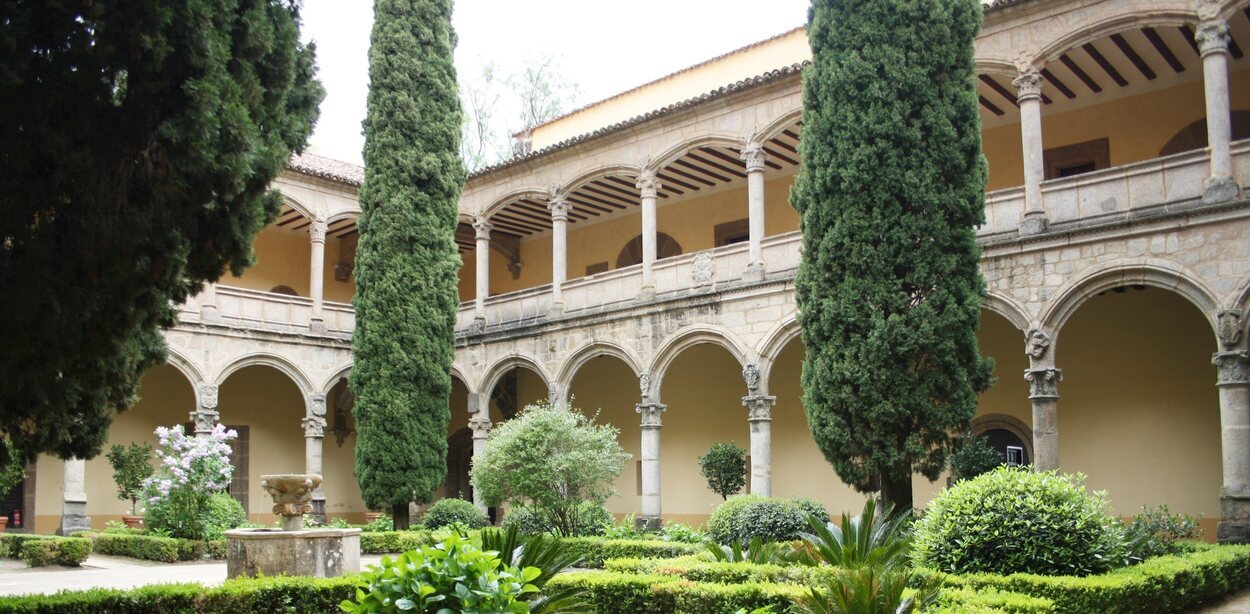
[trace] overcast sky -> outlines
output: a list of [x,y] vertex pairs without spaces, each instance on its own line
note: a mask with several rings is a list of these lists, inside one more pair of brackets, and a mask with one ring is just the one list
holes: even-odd
[[[595,0],[457,0],[453,20],[459,41],[456,56],[457,70],[464,75],[478,75],[483,62],[494,62],[501,72],[514,71],[529,59],[549,55],[556,57],[565,76],[577,83],[582,104],[599,100],[698,62],[803,24],[809,0],[635,0],[626,3]],[[311,146],[313,153],[360,164],[363,139],[361,132],[368,84],[367,55],[372,18],[372,0],[303,0],[304,37],[316,41],[320,77],[327,91]]]

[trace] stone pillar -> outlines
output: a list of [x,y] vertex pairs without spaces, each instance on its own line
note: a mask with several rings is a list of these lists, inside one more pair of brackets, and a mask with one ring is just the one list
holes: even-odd
[[566,280],[567,274],[567,226],[569,205],[564,195],[553,192],[548,203],[551,216],[553,231],[552,238],[553,242],[552,257],[552,312],[558,314],[563,312],[562,286]]
[[639,175],[636,186],[641,191],[642,225],[642,288],[640,298],[648,299],[654,296],[655,289],[653,269],[657,253],[656,247],[657,233],[656,208],[658,191],[661,185],[653,170],[643,170]]
[[200,310],[201,320],[207,322],[215,322],[220,321],[220,314],[217,302],[217,287],[216,283],[207,283],[201,294],[200,301]]
[[1222,351],[1213,354],[1213,364],[1217,367],[1221,425],[1222,470],[1223,476],[1221,492],[1221,518],[1217,530],[1217,539],[1222,543],[1250,543],[1250,354],[1241,343],[1244,329],[1240,310],[1228,310],[1218,314],[1218,336]]
[[1024,377],[1030,384],[1030,400],[1032,404],[1033,452],[1032,464],[1035,470],[1040,471],[1059,469],[1057,420],[1058,422],[1058,384],[1062,379],[1062,370],[1054,368],[1052,355],[1050,351],[1052,341],[1050,335],[1040,329],[1032,329],[1026,336],[1026,355],[1030,358],[1031,368],[1025,370]]
[[1038,234],[1046,231],[1048,224],[1046,213],[1043,206],[1040,185],[1044,178],[1043,146],[1041,113],[1043,78],[1036,69],[1022,73],[1012,84],[1018,89],[1018,102],[1020,110],[1025,188],[1025,209],[1019,230],[1021,235],[1029,235]]
[[87,497],[85,491],[85,460],[77,458],[71,458],[64,461],[64,471],[63,478],[64,482],[62,516],[58,534],[63,535],[68,535],[74,532],[91,528],[91,520],[87,513]]
[[200,384],[197,389],[197,408],[190,413],[190,419],[194,426],[194,432],[197,437],[207,437],[219,421],[219,413],[217,409],[218,399],[218,386],[211,384]]
[[1237,198],[1239,189],[1232,176],[1232,166],[1230,150],[1231,132],[1231,122],[1228,77],[1229,34],[1227,24],[1221,20],[1209,19],[1200,24],[1195,36],[1202,57],[1210,167],[1203,198],[1203,202],[1224,202]]
[[[484,453],[489,433],[493,425],[485,413],[479,413],[471,417],[468,423],[472,433],[473,446],[472,451],[472,458],[474,463]],[[488,508],[477,489],[473,489],[473,502],[484,514]]]
[[757,395],[743,396],[742,405],[747,408],[750,431],[751,476],[750,493],[771,496],[771,412],[776,400],[775,396]]
[[644,402],[636,405],[636,412],[641,415],[641,425],[642,501],[642,513],[636,521],[641,528],[655,529],[661,527],[661,513],[660,434],[662,423],[661,416],[667,409],[666,405],[658,403]]
[[311,242],[310,285],[310,297],[312,301],[312,312],[310,324],[310,329],[314,332],[322,332],[326,330],[323,314],[325,244],[327,224],[323,216],[319,214],[309,227]]
[[491,226],[485,218],[478,218],[473,225],[475,230],[476,246],[475,253],[476,273],[475,318],[474,326],[479,332],[485,329],[485,301],[489,295],[489,250]]
[[[309,400],[309,412],[301,422],[303,427],[306,445],[305,450],[305,474],[323,476],[323,453],[324,433],[327,423],[325,418],[326,410],[326,399],[324,395],[310,395]],[[312,514],[321,523],[326,523],[325,506],[326,498],[322,487],[324,480],[313,492],[311,503],[313,509]]]
[[742,149],[741,158],[745,163],[747,175],[749,242],[749,254],[748,265],[743,277],[744,281],[763,281],[766,269],[762,254],[762,239],[765,233],[765,212],[764,189],[765,154],[761,143],[751,142]]
[[552,404],[560,404],[568,402],[568,385],[558,382],[553,382],[549,385],[548,402]]

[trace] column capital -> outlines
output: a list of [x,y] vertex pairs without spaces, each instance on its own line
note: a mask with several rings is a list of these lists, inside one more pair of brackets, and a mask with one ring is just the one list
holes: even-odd
[[744,161],[747,173],[754,172],[764,172],[766,157],[762,144],[757,142],[752,141],[747,143],[743,148],[739,157]]
[[1024,377],[1030,384],[1030,399],[1058,399],[1058,384],[1062,379],[1062,370],[1052,367],[1025,369]]
[[1217,369],[1218,373],[1217,386],[1245,386],[1250,385],[1250,351],[1227,351],[1215,353],[1212,358],[1212,363]]
[[568,214],[570,207],[565,194],[553,193],[550,198],[547,205],[553,222],[568,222]]
[[1040,100],[1044,81],[1040,72],[1035,69],[1030,69],[1019,76],[1011,82],[1017,89],[1017,99],[1019,103],[1031,99]]
[[472,225],[475,231],[475,239],[480,241],[483,240],[489,240],[492,226],[487,219],[483,217],[480,217],[475,219]]
[[776,396],[758,395],[749,395],[742,398],[742,405],[747,408],[749,422],[771,421],[771,410],[775,406]]
[[323,438],[324,432],[327,422],[323,417],[317,416],[309,416],[302,419],[301,423],[304,430],[304,436],[307,438]]
[[1218,19],[1211,19],[1200,22],[1194,37],[1199,49],[1201,56],[1205,57],[1210,54],[1217,53],[1228,53],[1230,37],[1227,23]]
[[472,432],[473,439],[486,439],[493,425],[487,417],[479,415],[469,419],[468,425]]
[[642,198],[656,198],[659,190],[662,186],[655,171],[649,169],[645,169],[639,173],[636,186],[641,192]]
[[309,227],[309,233],[312,241],[315,242],[324,243],[328,227],[328,224],[324,218],[319,216],[318,218],[313,220]]
[[642,416],[641,423],[641,427],[645,429],[652,428],[659,429],[662,425],[661,415],[668,409],[666,405],[659,403],[641,403],[636,405],[636,412]]

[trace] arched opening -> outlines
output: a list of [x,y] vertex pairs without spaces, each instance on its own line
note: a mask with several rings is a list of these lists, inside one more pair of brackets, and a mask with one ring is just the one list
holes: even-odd
[[219,387],[219,410],[221,423],[239,434],[231,444],[231,459],[235,472],[229,488],[230,494],[244,504],[252,521],[266,524],[275,520],[270,496],[261,488],[259,476],[264,474],[301,473],[305,470],[305,440],[301,422],[306,414],[305,394],[290,377],[273,366],[256,364],[233,371]]
[[[1065,376],[1060,386],[1058,437],[1061,470],[1086,472],[1089,488],[1108,491],[1114,511],[1125,516],[1136,514],[1143,505],[1167,504],[1173,512],[1203,516],[1208,535],[1214,535],[1214,522],[1218,520],[1221,479],[1221,447],[1218,397],[1210,355],[1216,346],[1209,321],[1197,307],[1175,292],[1148,286],[1120,286],[1099,293],[1077,307],[1058,333],[1056,363]],[[1180,454],[1160,454],[1160,450],[1173,450]]]
[[326,393],[326,425],[322,442],[323,462],[322,466],[323,478],[322,490],[325,496],[325,511],[327,518],[342,517],[351,522],[364,522],[365,507],[354,470],[355,460],[356,425],[353,411],[355,399],[345,374]]
[[[616,268],[622,268],[639,264],[643,261],[643,239],[642,235],[637,235],[622,248],[616,259]],[[656,260],[682,255],[682,247],[668,234],[656,232]]]
[[299,296],[298,292],[289,286],[285,285],[278,285],[270,289],[269,292],[276,294],[279,294],[287,296]]
[[640,511],[641,501],[640,464],[641,460],[639,417],[635,410],[635,404],[639,402],[639,381],[632,368],[617,356],[599,355],[585,362],[572,376],[570,387],[570,404],[601,424],[610,424],[619,430],[618,440],[623,449],[632,456],[614,485],[617,494],[606,502],[608,509],[619,517]]
[[[1160,157],[1206,148],[1208,144],[1208,132],[1206,118],[1194,122],[1178,131],[1161,149],[1159,153]],[[1231,114],[1232,141],[1250,138],[1250,110],[1233,110]]]
[[447,475],[440,497],[456,497],[472,501],[473,495],[470,477],[471,462],[473,450],[472,432],[468,425],[469,416],[468,407],[468,389],[464,382],[452,375],[452,389],[449,402],[450,415],[448,437]]

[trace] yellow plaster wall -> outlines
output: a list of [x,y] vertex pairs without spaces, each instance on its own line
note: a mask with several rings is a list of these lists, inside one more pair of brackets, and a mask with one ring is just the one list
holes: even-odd
[[[271,226],[259,233],[253,245],[256,262],[240,276],[228,275],[222,279],[222,284],[263,291],[268,291],[279,285],[286,285],[293,289],[302,297],[310,296],[310,272],[311,242],[306,234],[280,231]],[[336,238],[328,238],[325,247],[323,291],[325,300],[350,303],[355,290],[354,277],[350,276],[346,282],[340,282],[334,279],[334,268],[339,262],[341,250],[345,248],[351,253],[351,244]]]
[[327,518],[344,517],[350,522],[364,522],[363,513],[367,511],[362,499],[355,473],[355,446],[356,438],[354,418],[349,409],[347,416],[347,426],[352,432],[345,436],[342,446],[339,446],[334,434],[330,432],[343,388],[347,386],[346,380],[335,385],[327,396],[327,428],[323,442],[323,489],[326,493],[325,510]]
[[575,374],[570,387],[571,405],[592,417],[600,424],[610,424],[619,430],[618,440],[624,451],[632,456],[625,464],[624,471],[614,484],[617,494],[606,502],[608,509],[615,514],[622,515],[639,512],[642,500],[638,494],[638,478],[637,461],[641,459],[639,417],[635,410],[635,405],[638,394],[638,381],[632,370],[623,362],[614,357],[602,356],[590,360]]

